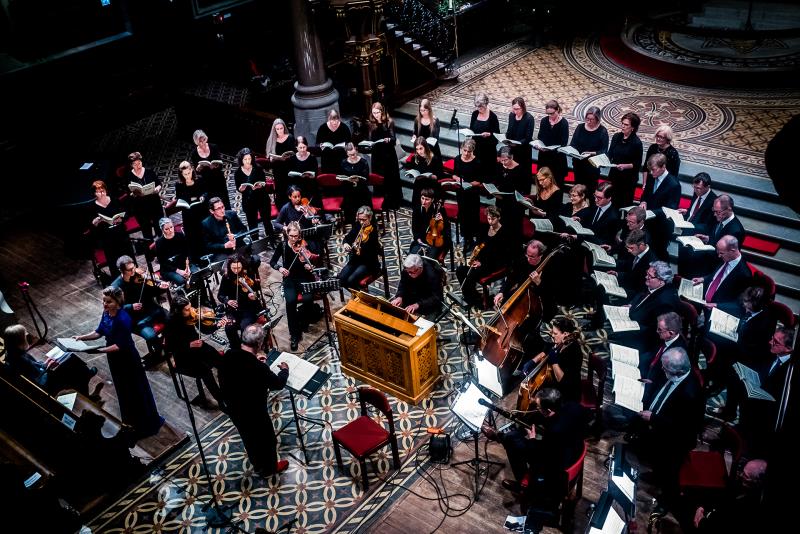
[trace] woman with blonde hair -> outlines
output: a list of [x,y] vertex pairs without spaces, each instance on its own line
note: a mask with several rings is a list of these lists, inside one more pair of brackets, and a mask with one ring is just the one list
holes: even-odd
[[[537,138],[544,146],[566,146],[569,138],[569,126],[567,121],[562,115],[562,108],[556,100],[549,100],[545,105],[546,116],[541,119],[539,131]],[[537,163],[539,168],[547,167],[552,170],[557,183],[562,187],[567,173],[567,164],[566,155],[554,149],[550,150],[539,147]]]
[[666,159],[666,167],[669,174],[678,177],[681,163],[680,157],[676,148],[672,145],[673,131],[669,125],[663,124],[656,129],[654,134],[655,142],[649,146],[642,167],[643,189],[647,182],[651,177],[647,164],[651,156],[655,154],[663,154]]
[[471,138],[476,142],[475,153],[481,164],[484,181],[489,181],[496,175],[496,168],[497,154],[496,149],[498,141],[494,134],[500,133],[498,116],[489,108],[489,97],[484,93],[480,93],[475,96],[474,104],[476,108],[472,113],[469,128],[476,135]]
[[546,217],[552,220],[557,219],[561,211],[563,203],[563,192],[559,187],[551,170],[546,167],[542,167],[538,172],[536,176],[537,184],[537,192],[533,202],[535,206],[544,212]]
[[218,162],[222,162],[222,154],[217,145],[209,143],[207,134],[202,130],[198,129],[193,134],[193,140],[196,146],[191,152],[189,159],[194,166],[197,173],[201,177],[207,192],[212,197],[217,196],[221,198],[227,210],[231,209],[230,198],[227,187],[227,181],[224,172],[224,166]]
[[270,163],[274,181],[276,194],[281,195],[285,192],[288,185],[287,180],[287,175],[289,171],[288,159],[294,154],[296,142],[295,137],[290,133],[286,124],[282,119],[276,118],[273,122],[270,133],[265,146],[265,154]]

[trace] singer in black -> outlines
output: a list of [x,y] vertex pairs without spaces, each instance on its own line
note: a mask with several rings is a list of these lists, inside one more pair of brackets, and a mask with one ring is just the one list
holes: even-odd
[[415,154],[410,165],[412,170],[419,174],[414,179],[412,198],[412,208],[419,206],[419,196],[422,189],[430,188],[434,190],[437,199],[442,197],[441,190],[441,186],[437,180],[443,175],[442,162],[440,158],[436,157],[425,139],[419,136],[414,143]]
[[241,344],[239,332],[257,320],[257,316],[263,309],[257,293],[260,288],[257,266],[250,266],[249,272],[245,267],[248,263],[238,255],[233,255],[228,260],[225,273],[220,282],[217,297],[218,301],[225,304],[227,318],[225,331],[232,348],[238,348]]
[[210,215],[202,222],[203,236],[206,254],[212,254],[212,261],[220,261],[225,259],[231,254],[235,252],[236,246],[235,235],[246,231],[245,227],[234,210],[226,210],[222,200],[218,197],[214,197],[209,200],[209,209]]
[[305,324],[301,316],[298,312],[298,296],[302,294],[303,301],[311,303],[312,295],[307,293],[302,293],[302,282],[314,282],[313,269],[313,263],[320,257],[307,250],[306,243],[302,240],[300,226],[297,222],[290,222],[284,228],[284,242],[277,247],[270,261],[272,269],[278,269],[283,277],[283,287],[290,338],[291,350],[297,351]]
[[159,264],[160,275],[162,279],[180,286],[185,285],[192,274],[189,258],[189,245],[186,237],[183,232],[176,232],[173,221],[168,217],[159,219],[159,224],[162,234],[155,242],[156,254]]
[[237,189],[241,193],[242,206],[246,216],[248,227],[253,229],[258,227],[259,217],[264,227],[266,235],[271,235],[273,231],[270,221],[271,217],[271,200],[269,194],[267,194],[266,175],[260,165],[255,162],[255,158],[251,150],[246,147],[241,149],[237,155],[238,166],[234,174],[234,179]]
[[218,196],[223,202],[227,210],[230,209],[230,197],[228,193],[223,163],[221,165],[222,155],[217,145],[209,143],[207,134],[202,130],[196,130],[193,134],[193,140],[196,146],[191,152],[189,158],[205,186],[210,196]]
[[383,142],[377,142],[372,147],[372,166],[375,173],[383,176],[385,196],[384,209],[395,209],[399,207],[402,197],[400,174],[395,148],[396,144],[395,124],[383,105],[379,102],[375,102],[371,109],[371,115],[368,122],[369,132],[369,139],[374,142],[383,140]]
[[370,172],[367,160],[360,155],[356,147],[353,143],[347,143],[345,148],[347,156],[341,163],[341,173],[344,175],[358,177],[347,181],[342,181],[342,193],[343,197],[342,208],[347,223],[353,224],[355,221],[357,208],[367,205],[372,206],[372,196],[369,190],[367,183]]
[[535,124],[535,119],[527,110],[524,98],[520,96],[512,100],[511,112],[508,117],[508,125],[506,133],[506,139],[518,142],[511,145],[514,159],[522,168],[524,175],[527,180],[527,191],[519,191],[523,194],[528,194],[530,191],[532,167],[532,148],[530,144],[533,139]]
[[607,155],[613,166],[609,172],[608,179],[614,185],[615,198],[620,207],[626,207],[633,204],[635,188],[638,180],[638,172],[642,164],[643,148],[641,141],[637,134],[641,119],[636,113],[628,112],[621,117],[621,131],[612,136]]
[[453,178],[461,183],[457,193],[461,225],[461,233],[464,239],[464,249],[468,251],[473,248],[479,231],[480,215],[480,195],[482,182],[489,180],[482,174],[482,164],[475,154],[476,146],[474,139],[469,138],[462,144],[459,157],[454,159],[454,167]]
[[529,431],[518,426],[509,431],[499,433],[488,426],[484,426],[483,430],[487,437],[498,440],[505,448],[514,480],[507,479],[502,481],[502,486],[510,491],[519,492],[523,490],[521,482],[527,478],[527,491],[537,505],[548,509],[558,503],[563,497],[562,489],[565,470],[576,462],[583,454],[585,427],[588,417],[579,403],[564,400],[560,392],[552,388],[544,388],[537,392],[532,403],[534,410],[528,419],[532,424]]
[[[426,188],[420,192],[420,206],[412,211],[412,232],[413,240],[409,249],[409,254],[420,254],[441,262],[450,246],[450,223],[440,201],[434,201],[435,193],[433,189]],[[442,245],[435,247],[435,239],[438,235],[440,230]]]
[[[561,147],[566,146],[569,138],[569,126],[567,120],[561,115],[562,109],[559,103],[555,100],[549,100],[545,105],[546,116],[541,119],[537,139],[545,146],[557,146]],[[538,152],[537,169],[545,167],[550,168],[559,186],[563,186],[568,169],[566,155],[554,149],[539,148]]]
[[256,473],[263,477],[270,477],[287,469],[288,461],[278,459],[276,438],[267,400],[269,389],[278,390],[285,387],[289,372],[288,365],[283,361],[279,366],[280,370],[277,375],[270,370],[262,350],[265,335],[263,329],[256,325],[250,325],[242,334],[242,348],[228,350],[223,358],[219,373],[220,383],[230,418],[240,435],[249,459]]
[[351,289],[364,289],[360,282],[371,274],[379,273],[381,268],[379,256],[380,241],[373,224],[373,212],[369,206],[361,206],[358,210],[356,216],[356,224],[345,237],[343,247],[344,251],[349,254],[348,262],[343,268],[338,277],[342,286]]
[[202,223],[208,212],[206,202],[208,195],[204,184],[200,182],[191,163],[183,160],[179,165],[179,180],[175,186],[176,207],[181,209],[183,230],[187,238],[191,257],[194,263],[204,254]]
[[[133,184],[135,188],[126,187],[130,195],[130,207],[138,222],[144,239],[152,239],[159,220],[163,213],[160,195],[161,189],[156,173],[151,169],[143,167],[142,156],[141,152],[133,152],[128,155],[130,168],[126,176],[128,184]],[[152,184],[155,189],[152,193],[145,195],[135,185],[148,186]]]

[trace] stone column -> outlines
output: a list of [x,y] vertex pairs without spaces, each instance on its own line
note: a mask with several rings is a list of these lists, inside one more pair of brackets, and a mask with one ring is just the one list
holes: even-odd
[[318,37],[314,28],[313,21],[309,16],[308,0],[291,0],[291,15],[298,80],[295,84],[295,91],[291,99],[294,108],[295,122],[294,134],[307,136],[309,144],[316,145],[316,133],[319,126],[325,121],[328,110],[334,108],[338,110],[339,93],[333,87],[333,83],[326,75],[324,61]]

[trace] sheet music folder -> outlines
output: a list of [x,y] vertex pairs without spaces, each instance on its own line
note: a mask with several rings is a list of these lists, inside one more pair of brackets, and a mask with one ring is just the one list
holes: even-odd
[[[310,399],[315,395],[328,380],[331,377],[331,373],[326,372],[319,368],[316,373],[310,378],[302,390],[296,390],[290,387],[287,382],[286,387],[295,393],[300,394]],[[268,353],[266,362],[269,367],[276,361],[281,354],[281,352],[275,349],[273,349]]]

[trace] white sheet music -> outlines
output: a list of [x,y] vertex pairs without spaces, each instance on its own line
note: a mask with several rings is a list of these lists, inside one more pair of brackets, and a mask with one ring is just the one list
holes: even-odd
[[627,296],[625,290],[619,286],[617,277],[606,272],[602,271],[594,271],[591,275],[595,282],[603,287],[606,293],[610,295],[618,296],[623,298]]
[[683,245],[688,246],[695,250],[705,250],[714,251],[715,247],[707,244],[702,241],[698,238],[694,236],[679,236],[676,240]]
[[609,350],[612,361],[620,362],[631,366],[638,367],[639,363],[639,353],[637,349],[635,349],[613,343],[609,343]]
[[418,327],[417,336],[421,336],[429,329],[434,326],[433,322],[428,320],[423,317],[419,317],[413,324]]
[[589,532],[591,534],[618,534],[622,533],[626,526],[625,521],[613,507],[609,507],[605,520],[601,529],[590,527]]
[[534,227],[536,231],[543,232],[553,232],[554,228],[552,223],[549,219],[543,218],[529,218]]
[[594,235],[594,232],[590,229],[583,227],[581,223],[569,217],[564,216],[560,215],[560,219],[565,223],[565,225],[575,230],[578,235]]
[[475,366],[478,374],[478,383],[499,397],[503,397],[502,387],[499,377],[498,368],[487,359],[478,357],[476,357],[476,362]]
[[636,380],[640,380],[641,376],[639,368],[622,362],[612,360],[611,370],[612,378],[616,378],[618,375],[627,377]]
[[628,307],[605,305],[603,305],[604,311],[611,325],[613,332],[636,331],[640,330],[640,326],[637,322],[630,319]]
[[286,362],[289,367],[289,375],[287,381],[287,385],[295,391],[301,391],[315,374],[319,369],[319,367],[293,354],[285,352],[282,352],[270,366],[270,369],[276,374],[280,373],[279,363]]
[[736,317],[725,312],[716,307],[712,308],[709,320],[710,322],[709,331],[734,342],[738,341],[738,328],[740,320]]
[[682,277],[678,291],[679,295],[691,301],[703,305],[707,304],[703,297],[704,297],[704,283],[694,284],[691,279],[683,278]]
[[662,210],[666,217],[672,220],[674,227],[674,232],[676,235],[680,235],[683,229],[690,229],[694,228],[694,224],[685,220],[682,214],[678,211],[668,207],[662,207]]
[[611,256],[599,245],[586,241],[581,244],[592,252],[593,260],[595,266],[609,267],[612,268],[616,266],[616,260]]
[[615,398],[615,404],[636,412],[642,411],[643,407],[642,400],[644,392],[644,383],[621,374],[615,377],[613,390]]
[[57,397],[58,402],[65,406],[70,412],[73,408],[77,397],[76,391],[71,393],[64,394]]
[[478,431],[481,427],[489,409],[489,408],[478,403],[478,399],[485,399],[488,403],[490,400],[480,390],[474,383],[470,383],[468,389],[460,394],[451,409],[453,413],[459,417],[471,430]]
[[84,352],[95,349],[102,346],[102,344],[87,344],[86,342],[77,340],[67,337],[63,337],[61,338],[57,338],[56,342],[66,351],[79,352]]

